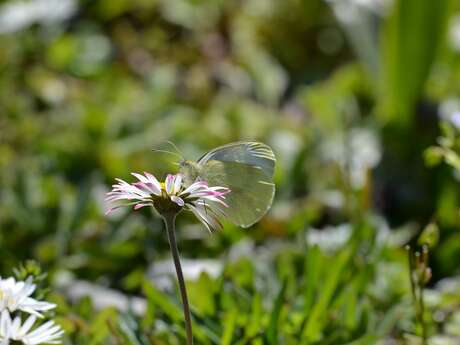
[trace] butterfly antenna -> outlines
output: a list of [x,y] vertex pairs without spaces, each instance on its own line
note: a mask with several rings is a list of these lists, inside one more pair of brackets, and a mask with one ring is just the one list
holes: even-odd
[[167,143],[173,147],[181,157],[182,159],[183,160],[184,160],[184,156],[182,152],[183,151],[180,151],[178,147],[171,141],[167,140],[166,143]]
[[183,156],[175,152],[168,151],[166,150],[156,149],[152,149],[152,151],[157,152],[167,153],[173,155],[174,155],[178,157],[182,160],[183,158]]

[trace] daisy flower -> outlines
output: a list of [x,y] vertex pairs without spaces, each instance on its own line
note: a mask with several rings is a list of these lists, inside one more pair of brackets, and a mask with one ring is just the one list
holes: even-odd
[[191,317],[185,282],[182,271],[175,233],[175,216],[184,209],[193,212],[199,221],[203,223],[210,232],[223,228],[218,218],[225,215],[224,209],[229,206],[225,203],[225,197],[231,190],[221,186],[209,186],[206,181],[198,180],[189,185],[183,183],[184,178],[182,174],[168,175],[162,184],[151,174],[147,173],[141,174],[131,173],[138,180],[132,184],[118,178],[117,183],[112,186],[112,190],[107,195],[107,201],[112,204],[107,213],[124,206],[133,206],[135,210],[148,206],[153,207],[163,218],[167,232],[180,290],[183,306],[184,318],[186,329],[187,345],[193,345],[193,337]]
[[30,315],[23,324],[19,315],[12,319],[8,311],[4,310],[1,314],[0,319],[0,345],[9,345],[11,341],[13,343],[21,342],[25,345],[54,344],[60,343],[60,338],[64,332],[61,327],[55,324],[54,321],[48,321],[36,327],[33,326],[38,318],[34,315]]
[[193,183],[189,186],[184,186],[182,174],[168,174],[164,183],[160,183],[152,174],[147,173],[141,174],[131,173],[138,180],[133,183],[129,183],[121,179],[116,179],[118,183],[113,185],[111,190],[107,195],[107,201],[113,205],[107,212],[108,213],[122,206],[133,206],[135,210],[148,206],[154,207],[160,214],[171,213],[177,213],[184,209],[191,211],[206,227],[210,231],[221,229],[220,217],[225,215],[223,209],[228,206],[225,202],[225,195],[230,192],[229,188],[217,186],[209,186],[206,181],[198,180]]
[[40,301],[30,297],[37,287],[29,280],[23,281],[17,281],[11,277],[6,279],[0,279],[0,311],[5,311],[14,312],[18,310],[34,315],[38,317],[43,317],[40,312],[47,311],[56,307],[56,305],[51,303]]

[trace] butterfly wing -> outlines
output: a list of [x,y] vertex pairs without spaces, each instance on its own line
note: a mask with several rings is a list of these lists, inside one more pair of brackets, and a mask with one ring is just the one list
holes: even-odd
[[260,167],[271,180],[273,176],[276,159],[272,150],[269,146],[259,142],[236,142],[218,147],[210,151],[201,157],[198,162],[201,166],[210,160],[216,160],[226,162],[235,162]]
[[271,148],[264,144],[255,142],[238,142],[219,147],[204,155],[198,162],[200,169],[200,177],[209,182],[210,185],[215,185],[227,187],[231,189],[231,193],[226,196],[226,202],[229,207],[222,210],[231,221],[236,224],[243,227],[249,227],[261,219],[271,206],[275,191],[275,186],[272,180],[275,162],[275,158]]

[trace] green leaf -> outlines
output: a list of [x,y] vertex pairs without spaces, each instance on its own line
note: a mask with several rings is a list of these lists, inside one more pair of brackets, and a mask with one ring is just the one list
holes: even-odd
[[252,307],[250,320],[248,323],[246,327],[246,338],[250,338],[254,336],[260,331],[263,314],[264,312],[262,304],[262,296],[258,293],[256,293],[253,298],[252,303]]
[[149,302],[156,306],[160,309],[170,318],[175,322],[182,322],[183,318],[181,309],[176,305],[169,301],[169,299],[157,289],[154,285],[147,281],[145,281],[143,285],[143,290],[147,297]]
[[457,153],[451,150],[447,150],[445,153],[445,159],[446,163],[450,165],[456,169],[460,171],[460,158]]
[[[147,297],[150,305],[151,304],[150,310],[158,306],[158,309],[162,311],[175,323],[182,324],[184,323],[183,312],[181,308],[177,305],[171,302],[167,296],[162,293],[150,282],[146,280],[143,285],[143,290]],[[192,320],[194,335],[202,344],[208,344],[210,341],[210,339],[216,339],[215,335],[213,331],[204,327],[197,323]],[[183,329],[181,334],[184,334]]]
[[270,320],[269,325],[267,331],[267,340],[270,345],[279,345],[278,334],[279,322],[281,311],[285,298],[286,289],[287,285],[287,280],[284,280],[281,288],[274,303],[274,305],[270,316]]
[[120,332],[127,345],[148,345],[147,343],[143,342],[137,334],[137,325],[135,321],[127,315],[121,314],[118,320],[118,329]]
[[376,343],[379,339],[380,338],[374,335],[365,335],[357,339],[344,345],[371,345],[376,344]]
[[348,248],[339,254],[330,267],[327,277],[318,294],[319,296],[316,303],[313,307],[306,323],[304,327],[302,339],[307,342],[318,341],[321,337],[321,333],[325,326],[325,321],[329,305],[331,303],[333,295],[337,288],[341,280],[341,277],[345,270],[346,264],[348,263],[352,253],[354,252],[354,248]]
[[444,153],[444,149],[436,146],[434,146],[427,148],[424,152],[425,164],[431,167],[440,164],[443,159]]
[[306,258],[305,256],[305,272],[304,270],[305,283],[304,306],[306,315],[308,314],[314,303],[315,291],[316,293],[318,283],[320,282],[320,273],[323,267],[321,258],[321,252],[319,246],[308,247]]
[[97,345],[104,344],[111,332],[110,328],[108,326],[110,320],[116,320],[117,316],[117,312],[114,308],[110,308],[104,310],[97,314],[95,318],[91,323],[91,342],[89,342],[89,345]]
[[418,239],[418,244],[421,245],[428,245],[429,248],[434,248],[438,243],[440,235],[440,231],[439,228],[436,223],[429,223],[425,228],[420,235]]
[[237,309],[231,309],[225,316],[224,325],[224,329],[220,343],[222,345],[230,345],[232,342],[234,331],[235,330],[238,313]]
[[201,315],[213,315],[215,312],[215,305],[214,296],[216,283],[207,273],[203,272],[200,276],[198,280],[188,282],[187,287],[188,294],[190,302],[198,310]]
[[384,96],[382,100],[386,103],[384,108],[389,120],[398,122],[403,125],[410,123],[414,107],[423,90],[424,85],[443,39],[448,15],[448,0],[396,0],[392,12],[385,23],[383,40],[384,82]]

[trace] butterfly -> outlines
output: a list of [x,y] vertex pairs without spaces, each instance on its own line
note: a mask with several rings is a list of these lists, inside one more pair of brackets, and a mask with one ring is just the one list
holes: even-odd
[[225,203],[229,206],[221,210],[226,217],[236,225],[246,228],[260,220],[267,212],[272,204],[275,192],[275,186],[273,182],[273,177],[276,159],[272,149],[267,145],[259,142],[247,141],[241,141],[227,144],[216,148],[203,155],[198,161],[183,160],[179,163],[181,172],[184,176],[185,185],[190,185],[198,179],[206,181],[211,186],[221,186],[229,188],[231,192],[226,195]]

